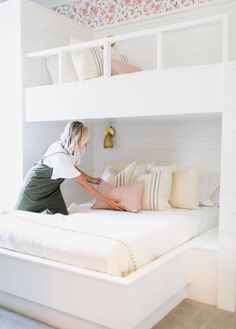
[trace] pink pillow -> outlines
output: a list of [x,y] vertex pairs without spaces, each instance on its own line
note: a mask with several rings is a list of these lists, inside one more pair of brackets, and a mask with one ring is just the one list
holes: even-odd
[[127,63],[119,61],[121,60],[112,59],[111,66],[111,75],[116,75],[128,73],[139,72],[137,71],[142,71],[142,69],[134,65]]
[[[139,212],[137,211],[141,209],[142,198],[144,187],[144,183],[145,182],[141,181],[137,183],[125,186],[118,187],[114,187],[114,186],[102,180],[98,187],[99,192],[101,192],[104,196],[113,200],[120,200],[120,203],[125,206],[126,211],[135,212]],[[110,209],[108,205],[98,200],[96,200],[91,208],[96,209]]]

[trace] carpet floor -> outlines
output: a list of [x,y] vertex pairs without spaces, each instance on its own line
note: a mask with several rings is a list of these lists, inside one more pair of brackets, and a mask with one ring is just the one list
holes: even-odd
[[192,300],[186,299],[173,310],[164,318],[156,325],[152,329],[236,329],[236,313],[233,313],[217,309],[216,307],[194,301]]
[[[186,299],[180,304],[163,319],[159,323],[152,328],[155,329],[236,329],[236,313],[232,313],[225,311],[216,309],[215,307],[190,300]],[[4,309],[0,308],[0,329],[54,329],[51,327],[46,325],[28,318]]]

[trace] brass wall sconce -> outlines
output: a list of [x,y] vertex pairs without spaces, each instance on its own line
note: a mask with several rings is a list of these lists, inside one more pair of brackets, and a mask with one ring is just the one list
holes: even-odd
[[114,139],[115,133],[115,129],[111,126],[107,127],[106,127],[104,131],[104,148],[113,148],[114,146],[113,137]]

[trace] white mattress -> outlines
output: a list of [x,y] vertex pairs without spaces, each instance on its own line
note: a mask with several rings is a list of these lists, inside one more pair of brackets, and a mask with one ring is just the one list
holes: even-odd
[[173,209],[161,212],[143,211],[137,214],[104,210],[91,210],[88,205],[79,206],[79,213],[64,216],[59,214],[55,215],[47,215],[18,211],[13,211],[0,215],[0,247],[60,262],[117,276],[125,276],[205,231],[218,224],[218,208],[212,207],[202,207],[198,210],[191,210]]

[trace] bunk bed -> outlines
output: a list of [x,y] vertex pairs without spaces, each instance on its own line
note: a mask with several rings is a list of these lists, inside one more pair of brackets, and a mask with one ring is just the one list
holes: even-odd
[[[30,54],[29,57],[44,57],[57,54],[59,59],[59,84],[39,86],[25,89],[26,110],[24,119],[29,122],[38,121],[101,118],[185,114],[206,112],[215,113],[222,111],[222,101],[224,65],[228,60],[228,15],[218,16],[157,29],[62,47]],[[75,329],[79,328],[88,329],[146,329],[150,328],[187,296],[188,287],[192,280],[192,267],[193,257],[192,250],[196,241],[193,236],[185,242],[125,277],[118,277],[31,255],[4,248],[0,248],[0,259],[2,266],[0,274],[0,304],[60,328]],[[223,63],[199,67],[183,68],[167,70],[163,69],[161,48],[162,36],[165,31],[178,29],[216,21],[222,22],[223,30]],[[118,76],[111,77],[111,58],[110,43],[150,35],[156,35],[158,44],[157,53],[157,69]],[[98,46],[104,46],[104,76],[100,78],[75,82],[63,82],[62,53]],[[117,90],[121,90],[121,94],[117,98]],[[171,89],[172,98],[167,97]],[[147,81],[151,87],[146,89]]]
[[[59,76],[58,83],[51,85],[43,85],[30,88],[26,88],[25,95],[26,108],[25,113],[25,120],[29,122],[40,121],[78,119],[115,118],[126,117],[150,116],[178,114],[207,113],[222,112],[222,101],[224,64],[228,59],[228,15],[220,15],[188,22],[117,36],[41,51],[28,54],[32,58],[45,58],[58,55],[58,72]],[[162,40],[165,32],[177,30],[207,24],[221,21],[223,34],[222,51],[222,62],[218,64],[206,65],[195,67],[164,69],[164,55],[162,49]],[[111,76],[111,44],[116,42],[136,39],[155,35],[157,43],[156,69],[126,74]],[[63,55],[69,52],[86,49],[96,47],[103,47],[103,77],[82,81],[64,82]]]

